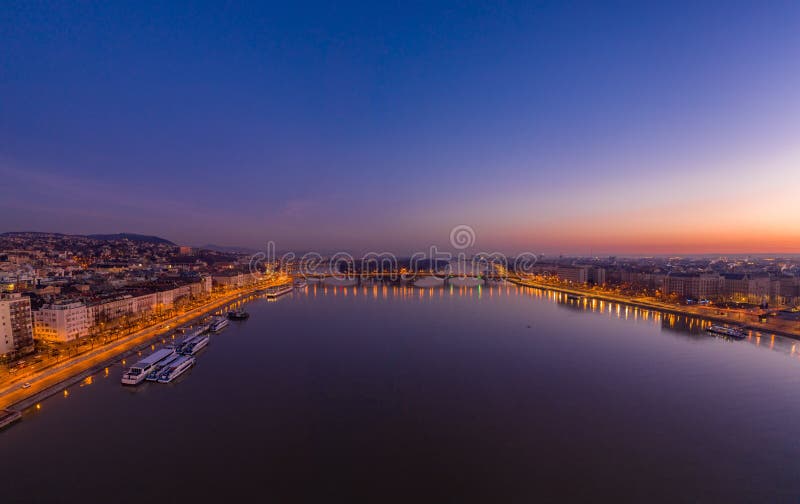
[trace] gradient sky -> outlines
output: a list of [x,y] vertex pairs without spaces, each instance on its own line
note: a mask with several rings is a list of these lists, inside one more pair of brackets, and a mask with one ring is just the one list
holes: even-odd
[[194,2],[3,2],[0,25],[0,231],[33,230],[82,233],[126,231],[160,235],[186,245],[211,243],[257,247],[272,239],[282,248],[410,251],[433,244],[448,245],[450,228],[463,223],[476,229],[476,249],[574,254],[800,252],[800,2],[610,2],[400,3],[284,2],[261,6]]

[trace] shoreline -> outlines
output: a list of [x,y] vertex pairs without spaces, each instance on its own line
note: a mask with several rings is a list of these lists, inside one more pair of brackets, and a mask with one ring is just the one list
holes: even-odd
[[506,280],[519,286],[553,291],[598,299],[671,314],[694,317],[724,324],[734,324],[744,329],[762,333],[773,334],[791,339],[800,340],[800,326],[796,332],[773,327],[766,327],[762,325],[732,320],[731,317],[712,314],[699,313],[676,306],[657,304],[643,300],[639,300],[592,291],[569,287],[546,284],[533,281],[511,278]]
[[[106,347],[102,347],[79,356],[75,362],[66,362],[44,369],[36,375],[29,378],[29,382],[37,382],[44,384],[38,389],[26,394],[19,381],[7,387],[0,395],[0,409],[7,409],[21,412],[37,403],[58,393],[65,388],[71,386],[150,345],[152,341],[174,330],[174,326],[186,324],[209,314],[227,304],[235,302],[267,287],[258,286],[215,301],[207,305],[196,308],[189,312],[131,334]],[[170,323],[170,329],[160,327]],[[12,397],[8,401],[5,397]]]
[[[46,382],[43,388],[26,396],[18,383],[11,385],[0,396],[23,395],[8,402],[0,401],[0,410],[4,409],[21,412],[100,371],[113,364],[148,347],[156,339],[173,330],[173,328],[158,330],[158,326],[170,321],[164,321],[130,335],[108,348],[97,348],[94,360],[90,352],[79,357],[87,360],[86,366],[81,366],[82,362],[64,363],[44,370],[30,380],[42,380]],[[670,314],[694,317],[720,323],[735,324],[745,329],[800,340],[800,332],[787,331],[776,328],[767,328],[735,321],[728,317],[711,314],[705,314],[676,307],[666,306],[642,300],[628,298],[570,287],[552,285],[514,278],[506,280],[518,286],[558,292],[602,300]],[[188,314],[180,315],[171,320],[178,324],[185,324],[205,316],[225,305],[239,300],[266,288],[259,286],[198,308]],[[54,376],[41,376],[50,373]]]

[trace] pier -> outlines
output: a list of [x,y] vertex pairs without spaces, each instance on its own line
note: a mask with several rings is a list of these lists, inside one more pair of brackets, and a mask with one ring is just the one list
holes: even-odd
[[0,430],[1,430],[15,422],[21,419],[21,412],[13,410],[2,409],[4,410],[0,410]]

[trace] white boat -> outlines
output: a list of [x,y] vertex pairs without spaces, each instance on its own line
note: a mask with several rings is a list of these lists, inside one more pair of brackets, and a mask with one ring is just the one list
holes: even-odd
[[181,357],[179,354],[176,353],[171,356],[161,361],[155,365],[147,376],[145,380],[154,382],[157,381],[161,371]]
[[288,293],[293,290],[293,286],[291,284],[275,287],[271,287],[266,290],[266,297],[273,299]]
[[299,280],[294,282],[294,289],[298,289],[298,290],[306,288],[308,285],[308,283],[304,280]]
[[228,319],[224,317],[216,317],[210,326],[210,332],[218,332],[224,329],[228,324]]
[[136,385],[142,382],[157,364],[175,354],[175,349],[171,348],[166,348],[157,351],[133,365],[129,369],[122,377],[121,383],[125,385]]
[[194,355],[207,346],[211,338],[207,335],[202,335],[196,337],[182,346],[180,350],[180,355]]
[[713,325],[706,329],[707,332],[737,339],[743,339],[747,336],[741,329],[733,327],[729,327],[718,325]]
[[160,383],[169,383],[184,373],[195,364],[195,358],[191,356],[180,356],[163,369],[160,373],[157,381]]
[[176,352],[180,354],[184,353],[184,347],[188,346],[192,344],[197,340],[203,337],[202,335],[209,330],[209,325],[201,325],[188,334],[179,342],[175,346]]

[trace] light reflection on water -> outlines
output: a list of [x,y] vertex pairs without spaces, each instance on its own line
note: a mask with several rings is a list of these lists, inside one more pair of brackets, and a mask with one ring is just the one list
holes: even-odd
[[[479,300],[486,296],[490,298],[507,296],[526,296],[568,308],[625,320],[650,322],[654,326],[660,327],[664,330],[726,340],[730,339],[705,331],[715,322],[701,317],[671,313],[585,296],[576,297],[562,292],[534,287],[524,287],[508,282],[493,282],[488,285],[422,287],[375,282],[371,285],[352,285],[336,286],[313,284],[304,289],[293,292],[293,296],[317,297],[318,295],[329,296],[362,296],[366,298],[379,299],[407,300],[412,298],[416,301],[449,296],[465,297]],[[747,337],[739,342],[783,353],[800,359],[800,353],[796,348],[797,340],[774,334],[748,330]],[[256,299],[268,299],[264,296],[254,295],[225,307],[217,313],[223,314],[232,309],[243,307],[246,303]],[[278,301],[276,298],[267,301]]]
[[[307,297],[328,296],[362,296],[366,298],[379,299],[407,300],[412,298],[418,300],[456,296],[480,300],[486,295],[490,298],[506,296],[525,296],[569,308],[591,313],[605,315],[619,319],[650,322],[663,330],[728,340],[722,336],[709,333],[705,330],[715,322],[695,316],[669,313],[586,296],[577,297],[562,292],[534,287],[524,287],[508,282],[492,282],[488,285],[464,286],[453,285],[430,287],[420,287],[393,283],[373,282],[371,285],[330,285],[314,283],[303,289],[297,289],[290,295]],[[797,340],[774,334],[748,330],[747,337],[739,342],[782,353],[800,359],[800,353],[797,348]],[[258,299],[277,302],[281,299],[269,299],[264,295],[255,294],[225,306],[216,311],[216,315],[223,315],[229,311],[243,307],[248,303]]]
[[[77,462],[107,461],[92,467],[91,492],[132,500],[144,490],[160,495],[177,491],[188,500],[253,492],[278,498],[300,494],[318,501],[338,495],[365,495],[379,501],[435,496],[492,501],[567,492],[574,496],[605,496],[613,487],[626,496],[712,499],[765,494],[779,500],[800,491],[795,461],[800,457],[791,419],[800,417],[800,408],[793,399],[800,383],[794,339],[752,334],[742,341],[726,341],[705,332],[708,320],[511,284],[427,287],[382,284],[337,286],[313,284],[273,301],[257,294],[219,309],[218,314],[242,307],[252,314],[245,322],[232,322],[198,358],[198,365],[174,384],[122,388],[118,381],[125,365],[119,362],[27,411],[25,420],[0,436],[11,456],[0,461],[8,495],[68,500],[84,473]],[[132,483],[125,464],[143,471],[147,481]],[[146,348],[145,354],[175,340],[166,336]],[[142,446],[155,447],[159,457],[148,456]],[[42,478],[51,483],[45,489],[35,484]]]

